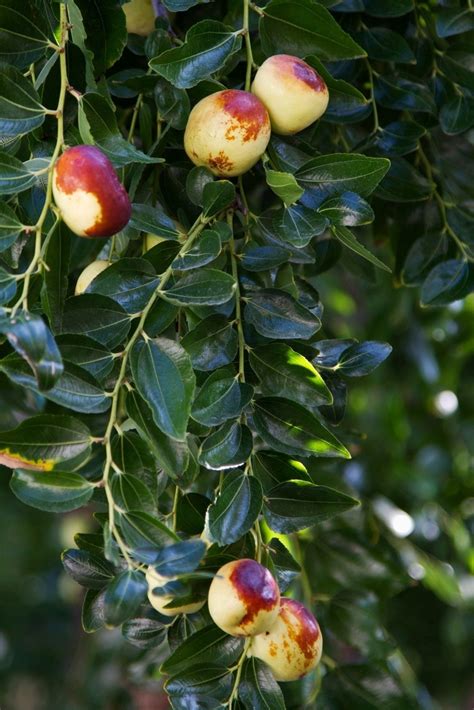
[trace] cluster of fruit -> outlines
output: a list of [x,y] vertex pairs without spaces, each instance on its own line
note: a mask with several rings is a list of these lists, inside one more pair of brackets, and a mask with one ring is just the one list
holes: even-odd
[[[322,635],[315,617],[298,601],[280,596],[278,584],[268,569],[253,559],[240,559],[226,564],[218,570],[210,586],[208,596],[208,609],[214,623],[226,633],[232,636],[252,638],[247,654],[260,659],[268,665],[277,681],[290,681],[299,679],[318,666],[322,652]],[[176,578],[165,578],[151,566],[147,570],[148,597],[151,604],[158,612],[166,616],[173,616],[180,613],[196,613],[206,603],[202,600],[181,606],[171,606],[174,596],[165,589],[174,582]]]

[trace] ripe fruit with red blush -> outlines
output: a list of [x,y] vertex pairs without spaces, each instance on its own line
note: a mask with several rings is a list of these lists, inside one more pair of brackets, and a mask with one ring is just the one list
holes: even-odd
[[262,101],[269,113],[273,132],[282,135],[291,135],[303,130],[323,115],[328,105],[329,97],[327,85],[320,75],[309,65],[300,58],[289,55],[281,54],[270,57],[261,65],[256,74],[251,88],[252,92]]
[[209,612],[215,624],[231,636],[254,636],[268,630],[277,618],[280,601],[280,593],[277,583],[268,569],[252,559],[243,559],[227,563],[219,569],[210,586],[208,598]]
[[249,92],[237,90],[225,90],[210,95],[199,101],[190,114],[184,136],[184,147],[189,158],[198,166],[205,166],[216,175],[223,177],[237,176],[246,172],[257,162],[265,151],[270,138],[271,128],[268,113],[261,101]]
[[314,616],[298,601],[282,597],[279,614],[273,626],[265,633],[255,638],[250,649],[249,653],[265,662],[270,668],[274,677],[278,681],[291,681],[299,679],[317,666],[321,658],[323,641],[319,626]]
[[111,264],[105,260],[96,260],[87,266],[81,273],[76,283],[75,291],[75,295],[79,295],[83,294],[94,279]]
[[131,205],[127,192],[120,182],[109,159],[95,146],[81,145],[67,149],[59,158],[54,166],[53,181],[53,193],[55,202],[61,213],[63,220],[76,235],[88,238],[110,237],[125,227],[131,217]]
[[127,32],[143,36],[149,35],[155,29],[155,13],[152,0],[132,0],[121,7],[126,15],[126,26]]
[[148,584],[148,599],[153,608],[161,614],[165,616],[175,616],[179,614],[191,614],[200,610],[205,603],[205,600],[201,600],[184,605],[171,608],[165,608],[173,599],[173,595],[169,594],[158,595],[153,592],[154,588],[163,587],[168,583],[176,580],[176,577],[165,577],[156,572],[153,566],[149,566],[146,573],[146,580]]

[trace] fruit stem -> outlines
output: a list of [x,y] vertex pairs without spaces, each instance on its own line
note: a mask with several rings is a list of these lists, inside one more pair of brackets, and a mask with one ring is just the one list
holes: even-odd
[[12,309],[12,317],[21,305],[28,311],[28,298],[31,276],[36,270],[40,261],[42,252],[41,247],[42,229],[52,202],[52,190],[54,165],[64,143],[64,123],[63,119],[66,91],[68,84],[66,58],[65,47],[68,40],[68,26],[66,4],[60,3],[60,41],[56,50],[60,52],[60,90],[57,107],[54,113],[57,119],[57,135],[55,147],[47,169],[48,177],[45,201],[37,222],[34,227],[35,235],[35,245],[33,257],[28,267],[21,277],[24,281],[21,295]]
[[253,67],[254,63],[251,41],[249,23],[249,0],[243,0],[243,34],[245,39],[246,51],[246,58],[247,62],[245,84],[245,90],[250,92],[252,67]]
[[[107,497],[109,514],[109,525],[111,533],[114,537],[130,569],[138,564],[131,560],[126,547],[115,524],[115,512],[116,508],[110,484],[110,475],[113,468],[112,445],[111,436],[117,422],[118,408],[120,393],[126,379],[126,374],[130,352],[137,341],[144,333],[145,322],[151,309],[164,290],[166,285],[173,273],[173,268],[171,264],[161,276],[160,282],[141,314],[137,327],[123,351],[121,365],[115,386],[110,395],[112,401],[109,419],[103,439],[103,444],[106,450],[106,458],[103,471],[102,482]],[[203,219],[201,214],[188,233],[186,240],[178,253],[177,258],[184,256],[210,220]]]

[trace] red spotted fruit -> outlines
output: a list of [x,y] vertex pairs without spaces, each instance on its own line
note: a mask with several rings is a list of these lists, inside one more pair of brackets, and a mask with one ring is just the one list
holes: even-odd
[[152,0],[132,0],[121,7],[126,15],[126,26],[127,32],[143,36],[150,34],[155,29],[155,14]]
[[219,569],[210,586],[208,598],[208,605],[210,614],[215,624],[227,633],[233,636],[254,636],[270,629],[277,617],[280,603],[280,593],[277,583],[268,569],[252,559],[240,559],[226,564]]
[[271,56],[261,65],[256,74],[252,86],[252,92],[262,101],[269,113],[273,132],[284,135],[295,134],[309,126],[325,112],[329,101],[329,93],[325,82],[314,69],[302,60],[296,57],[284,54]]
[[184,147],[189,158],[198,166],[205,166],[216,175],[223,177],[237,176],[246,172],[259,160],[268,145],[271,129],[268,113],[261,101],[251,93],[238,90],[224,90],[210,95],[199,101],[190,113],[184,136]]
[[131,205],[127,192],[119,181],[110,161],[97,147],[88,145],[80,145],[68,149],[61,155],[55,164],[53,178],[53,191],[55,203],[61,212],[63,220],[72,231],[79,236],[89,238],[109,237],[124,228],[130,219]]
[[282,598],[278,617],[274,624],[269,631],[256,637],[253,641],[249,654],[255,656],[269,665],[273,675],[277,681],[291,681],[300,678],[316,667],[320,660],[322,653],[322,636],[318,623],[312,614],[299,602],[292,599]]
[[200,610],[204,604],[206,600],[201,600],[188,604],[171,608],[165,608],[173,600],[173,596],[169,594],[160,595],[153,593],[154,589],[163,586],[177,578],[175,577],[165,577],[156,572],[153,566],[149,566],[146,573],[146,580],[148,584],[148,599],[153,608],[161,614],[165,616],[174,616],[178,614],[191,614]]

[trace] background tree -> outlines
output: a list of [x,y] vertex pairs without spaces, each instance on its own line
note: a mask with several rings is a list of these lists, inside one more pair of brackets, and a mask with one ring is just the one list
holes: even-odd
[[[89,506],[61,522],[93,520],[62,558],[68,573],[86,588],[82,621],[87,632],[117,626],[134,648],[109,632],[78,660],[77,673],[59,689],[66,701],[89,707],[129,703],[126,692],[142,693],[151,679],[165,679],[172,707],[322,707],[430,707],[430,695],[462,694],[468,654],[472,508],[468,498],[472,445],[467,432],[473,409],[467,394],[472,380],[472,302],[457,306],[473,289],[471,168],[473,112],[471,54],[473,7],[409,2],[273,0],[268,4],[170,1],[155,4],[156,28],[146,36],[127,34],[125,14],[116,2],[12,2],[0,1],[0,82],[1,300],[1,459],[13,472],[9,485],[19,500],[43,511],[64,512]],[[294,137],[273,135],[261,162],[238,180],[221,179],[189,163],[182,146],[190,107],[219,90],[248,88],[255,69],[268,57],[281,52],[301,57],[323,77],[329,89],[329,107],[321,119]],[[167,590],[177,607],[205,599],[211,575],[226,561],[257,558],[273,571],[282,592],[302,600],[316,612],[325,636],[325,654],[317,672],[298,682],[277,685],[266,666],[248,656],[248,645],[213,626],[206,608],[189,616],[161,617],[146,601],[145,567],[153,562],[177,579]],[[109,241],[80,239],[70,232],[52,201],[53,168],[65,145],[95,144],[113,163],[134,205],[129,225]],[[6,502],[12,573],[4,586],[48,606],[58,593],[55,573],[41,578],[39,590],[15,575],[27,553],[42,570],[46,546],[38,545],[38,524],[56,538],[58,521],[46,522],[42,513],[15,507]],[[29,636],[14,613],[5,623],[5,666]],[[108,265],[84,289],[76,286],[82,270],[97,260]],[[132,682],[116,687],[104,677],[126,663]],[[396,350],[375,378],[359,381],[389,355],[388,339]],[[25,653],[25,672],[45,659]],[[457,667],[455,682],[439,673],[447,665]],[[425,306],[453,306],[450,310],[420,311],[417,299]],[[459,405],[466,419],[444,420]],[[347,383],[355,383],[345,419]],[[393,293],[393,282],[417,288]],[[205,526],[210,549],[198,541]]]

